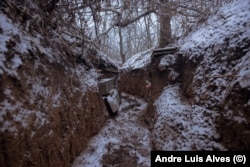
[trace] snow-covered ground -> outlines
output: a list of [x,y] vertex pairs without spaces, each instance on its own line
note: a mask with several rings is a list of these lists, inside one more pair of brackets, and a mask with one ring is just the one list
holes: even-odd
[[140,52],[134,55],[126,61],[123,65],[121,69],[123,70],[127,70],[142,69],[146,67],[147,65],[151,63],[151,55],[153,51],[153,48],[150,49],[142,52]]
[[215,120],[218,115],[217,111],[212,111],[199,106],[189,104],[183,100],[180,91],[180,85],[171,85],[166,87],[160,96],[155,102],[157,117],[157,119],[153,129],[152,136],[152,141],[154,149],[161,150],[186,150],[184,151],[193,150],[226,150],[223,146],[215,141],[221,137],[216,132],[215,124]]
[[[180,50],[194,49],[198,49],[200,50],[209,47],[213,44],[215,48],[207,50],[207,56],[211,52],[220,48],[220,45],[223,44],[229,40],[229,45],[236,46],[238,42],[239,42],[250,37],[250,28],[249,30],[250,22],[250,0],[235,0],[234,2],[224,6],[213,16],[209,18],[207,22],[201,25],[195,32],[191,33],[188,37],[184,39],[183,44]],[[231,39],[229,38],[234,37]]]
[[[119,157],[124,156],[123,153],[126,155],[121,159],[135,159],[137,163],[133,166],[150,166],[150,150],[151,152],[150,132],[139,120],[148,105],[144,101],[134,97],[127,94],[122,94],[122,102],[120,106],[119,113],[116,117],[109,119],[106,124],[100,132],[95,136],[91,139],[86,150],[76,159],[73,165],[75,167],[101,167],[104,165],[111,165],[129,163],[119,161]],[[117,157],[117,159],[112,162],[112,157]]]
[[[189,51],[193,54],[188,58],[194,60],[202,55],[204,59],[202,63],[206,64],[212,73],[210,77],[215,77],[216,82],[215,85],[222,85],[226,87],[228,84],[223,77],[216,77],[221,75],[221,70],[226,71],[228,76],[234,76],[236,71],[239,73],[236,75],[234,83],[239,82],[242,88],[249,87],[250,79],[250,72],[249,68],[250,60],[250,51],[248,44],[249,39],[250,40],[250,0],[237,0],[230,4],[226,5],[221,8],[214,16],[210,17],[206,23],[201,25],[198,30],[193,33],[190,33],[190,35],[182,41],[183,44],[180,50],[184,52]],[[240,50],[243,49],[242,53],[237,57],[245,56],[239,62],[229,60],[233,56],[232,54],[236,49]],[[222,92],[218,100],[220,100],[225,97],[226,92]],[[231,65],[226,64],[228,60],[233,63],[230,64],[237,64],[235,67]],[[197,73],[202,73],[197,68]],[[196,77],[203,77],[205,76],[196,75]],[[229,52],[224,51],[228,48]],[[215,52],[218,57],[214,56]],[[207,90],[204,88],[203,92]]]
[[[249,45],[250,37],[250,0],[237,0],[230,4],[223,6],[216,14],[212,16],[194,32],[182,41],[183,45],[179,50],[189,56],[187,58],[193,62],[199,62],[199,65],[194,72],[194,76],[191,87],[193,88],[192,93],[195,97],[195,102],[207,106],[205,107],[225,106],[224,110],[229,110],[227,105],[222,104],[225,100],[232,92],[238,83],[242,89],[250,89],[250,49]],[[250,106],[246,102],[245,105]],[[230,119],[236,119],[228,117]]]
[[[179,85],[173,85],[171,86],[167,86],[159,97],[155,102],[156,110],[156,121],[152,133],[144,126],[140,122],[141,117],[147,106],[147,103],[130,95],[123,93],[123,98],[119,113],[115,118],[109,120],[100,132],[90,140],[87,149],[83,151],[81,155],[77,157],[73,165],[75,167],[100,167],[104,165],[121,165],[127,162],[121,162],[118,157],[120,156],[124,159],[128,158],[135,159],[136,163],[132,166],[150,166],[150,152],[152,149],[163,150],[226,150],[221,144],[216,142],[220,137],[220,135],[216,133],[214,121],[218,115],[217,111],[211,111],[199,106],[187,104],[181,97],[179,92],[180,88]],[[126,158],[122,154],[126,151]]]

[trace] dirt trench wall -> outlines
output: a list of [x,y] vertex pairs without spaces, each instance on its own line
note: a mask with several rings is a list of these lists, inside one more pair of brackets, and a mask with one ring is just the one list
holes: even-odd
[[[120,75],[120,82],[119,86],[121,90],[134,95],[139,96],[146,99],[149,98],[154,99],[161,93],[163,88],[169,84],[177,83],[180,82],[182,76],[182,72],[183,62],[182,57],[179,55],[163,55],[165,56],[160,56],[153,58],[151,63],[144,69],[137,69],[126,71],[122,71]],[[160,65],[160,63],[162,59],[167,59],[167,60],[171,59],[171,61],[173,61],[168,65],[163,65],[165,64]],[[147,80],[151,82],[151,86],[150,93],[148,91],[145,86],[146,86],[146,80]],[[178,75],[175,77],[173,77],[172,74],[173,72]],[[171,57],[175,57],[175,59],[172,59],[171,58]]]
[[[48,115],[50,123],[37,129],[36,127],[32,126],[32,123],[25,128],[18,128],[18,133],[14,134],[11,132],[6,131],[1,133],[1,155],[0,162],[1,166],[65,166],[70,166],[74,158],[85,148],[89,138],[98,133],[105,119],[102,115],[102,109],[101,105],[91,104],[85,104],[82,106],[83,110],[75,110],[69,105],[65,105],[52,110]],[[85,95],[86,100],[88,98],[90,102],[101,103],[100,97],[98,93],[92,93],[90,92]],[[86,111],[89,110],[89,115]],[[98,121],[93,121],[98,119]]]
[[[166,55],[153,58],[152,62],[144,69],[137,69],[126,71],[126,70],[121,72],[120,77],[119,86],[118,84],[120,90],[139,97],[142,98],[148,102],[148,106],[147,110],[144,114],[141,119],[145,122],[150,131],[152,130],[157,116],[155,112],[155,108],[154,103],[155,99],[160,95],[164,87],[170,84],[180,83],[182,77],[182,73],[183,61],[181,56],[177,55]],[[147,91],[146,84],[146,80],[151,81],[151,89]],[[161,60],[170,60],[170,64],[161,63]],[[178,75],[173,78],[173,73]]]
[[[230,150],[250,150],[250,135],[249,131],[250,109],[250,91],[249,86],[243,84],[249,82],[248,75],[244,76],[249,69],[250,59],[249,45],[250,41],[246,40],[240,41],[233,47],[228,44],[230,40],[219,46],[210,46],[207,48],[199,49],[195,48],[185,53],[185,63],[182,83],[183,93],[191,104],[201,105],[213,110],[218,110],[220,113],[216,122],[217,131],[221,135],[219,141],[225,145],[224,146]],[[232,37],[232,39],[236,37]]]
[[[20,52],[17,46],[22,45],[17,41],[11,39],[15,44],[8,47],[8,51],[0,53],[3,58],[0,73],[0,166],[6,167],[25,166],[47,166],[53,167],[58,166],[69,167],[76,156],[80,154],[86,146],[89,139],[99,132],[108,117],[108,113],[105,108],[101,94],[99,92],[97,83],[98,74],[89,69],[88,70],[82,65],[75,63],[73,57],[63,50],[57,49],[58,45],[51,51],[51,55],[41,49],[35,49],[38,47],[43,47],[33,43],[33,50],[31,47],[28,52]],[[25,44],[29,47],[29,44]]]
[[[250,150],[250,133],[249,129],[250,111],[250,98],[249,79],[247,75],[246,75],[249,70],[250,59],[249,44],[249,40],[242,40],[234,47],[230,47],[227,42],[220,46],[212,46],[202,49],[193,48],[193,50],[178,53],[179,55],[175,62],[162,68],[163,66],[159,66],[164,58],[164,56],[153,60],[145,69],[137,69],[128,71],[124,71],[121,73],[120,88],[121,90],[141,97],[147,100],[147,92],[145,87],[146,83],[145,80],[151,81],[152,85],[152,90],[151,102],[153,102],[159,95],[164,87],[170,84],[180,83],[182,88],[182,93],[190,104],[205,106],[206,108],[219,111],[220,115],[218,115],[216,122],[217,131],[221,136],[217,139],[229,150]],[[179,74],[177,78],[173,79],[170,76],[172,70],[178,74]],[[147,114],[155,110],[152,104],[148,106],[151,108]]]

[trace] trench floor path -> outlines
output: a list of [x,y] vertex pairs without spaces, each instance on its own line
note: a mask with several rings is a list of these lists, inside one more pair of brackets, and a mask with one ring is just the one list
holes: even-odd
[[73,167],[116,167],[114,166],[125,167],[129,166],[132,167],[140,166],[142,167],[146,167],[150,166],[150,153],[151,149],[150,132],[147,128],[143,120],[143,114],[145,113],[147,106],[146,102],[133,96],[123,93],[122,96],[122,102],[120,107],[118,115],[113,118],[110,118],[106,123],[106,124],[99,133],[91,139],[86,150],[77,158],[73,164]]

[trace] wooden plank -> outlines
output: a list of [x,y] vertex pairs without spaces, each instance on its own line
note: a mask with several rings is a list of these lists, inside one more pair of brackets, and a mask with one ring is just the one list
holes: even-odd
[[178,48],[176,47],[165,47],[167,48],[162,48],[154,49],[152,54],[152,58],[154,56],[159,56],[169,54],[174,53],[178,51]]
[[178,50],[178,48],[176,47],[168,47],[164,48],[160,48],[154,49],[153,53],[154,52],[159,52],[172,51]]
[[161,55],[173,53],[177,52],[179,50],[169,50],[167,51],[153,51],[152,55],[154,56],[155,55]]

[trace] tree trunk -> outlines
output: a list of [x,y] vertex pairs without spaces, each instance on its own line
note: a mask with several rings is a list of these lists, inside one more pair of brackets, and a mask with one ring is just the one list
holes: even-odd
[[171,40],[171,18],[168,6],[169,0],[160,0],[161,6],[159,10],[160,29],[159,44],[159,48],[164,47],[169,44],[170,44]]
[[119,35],[119,42],[120,50],[120,54],[122,61],[122,63],[125,63],[125,55],[123,49],[123,42],[122,31],[122,27],[118,27]]
[[146,44],[146,48],[151,48],[152,46],[152,42],[150,28],[150,18],[151,20],[150,16],[149,14],[149,16],[144,18],[145,27],[147,36],[146,40],[147,38]]

